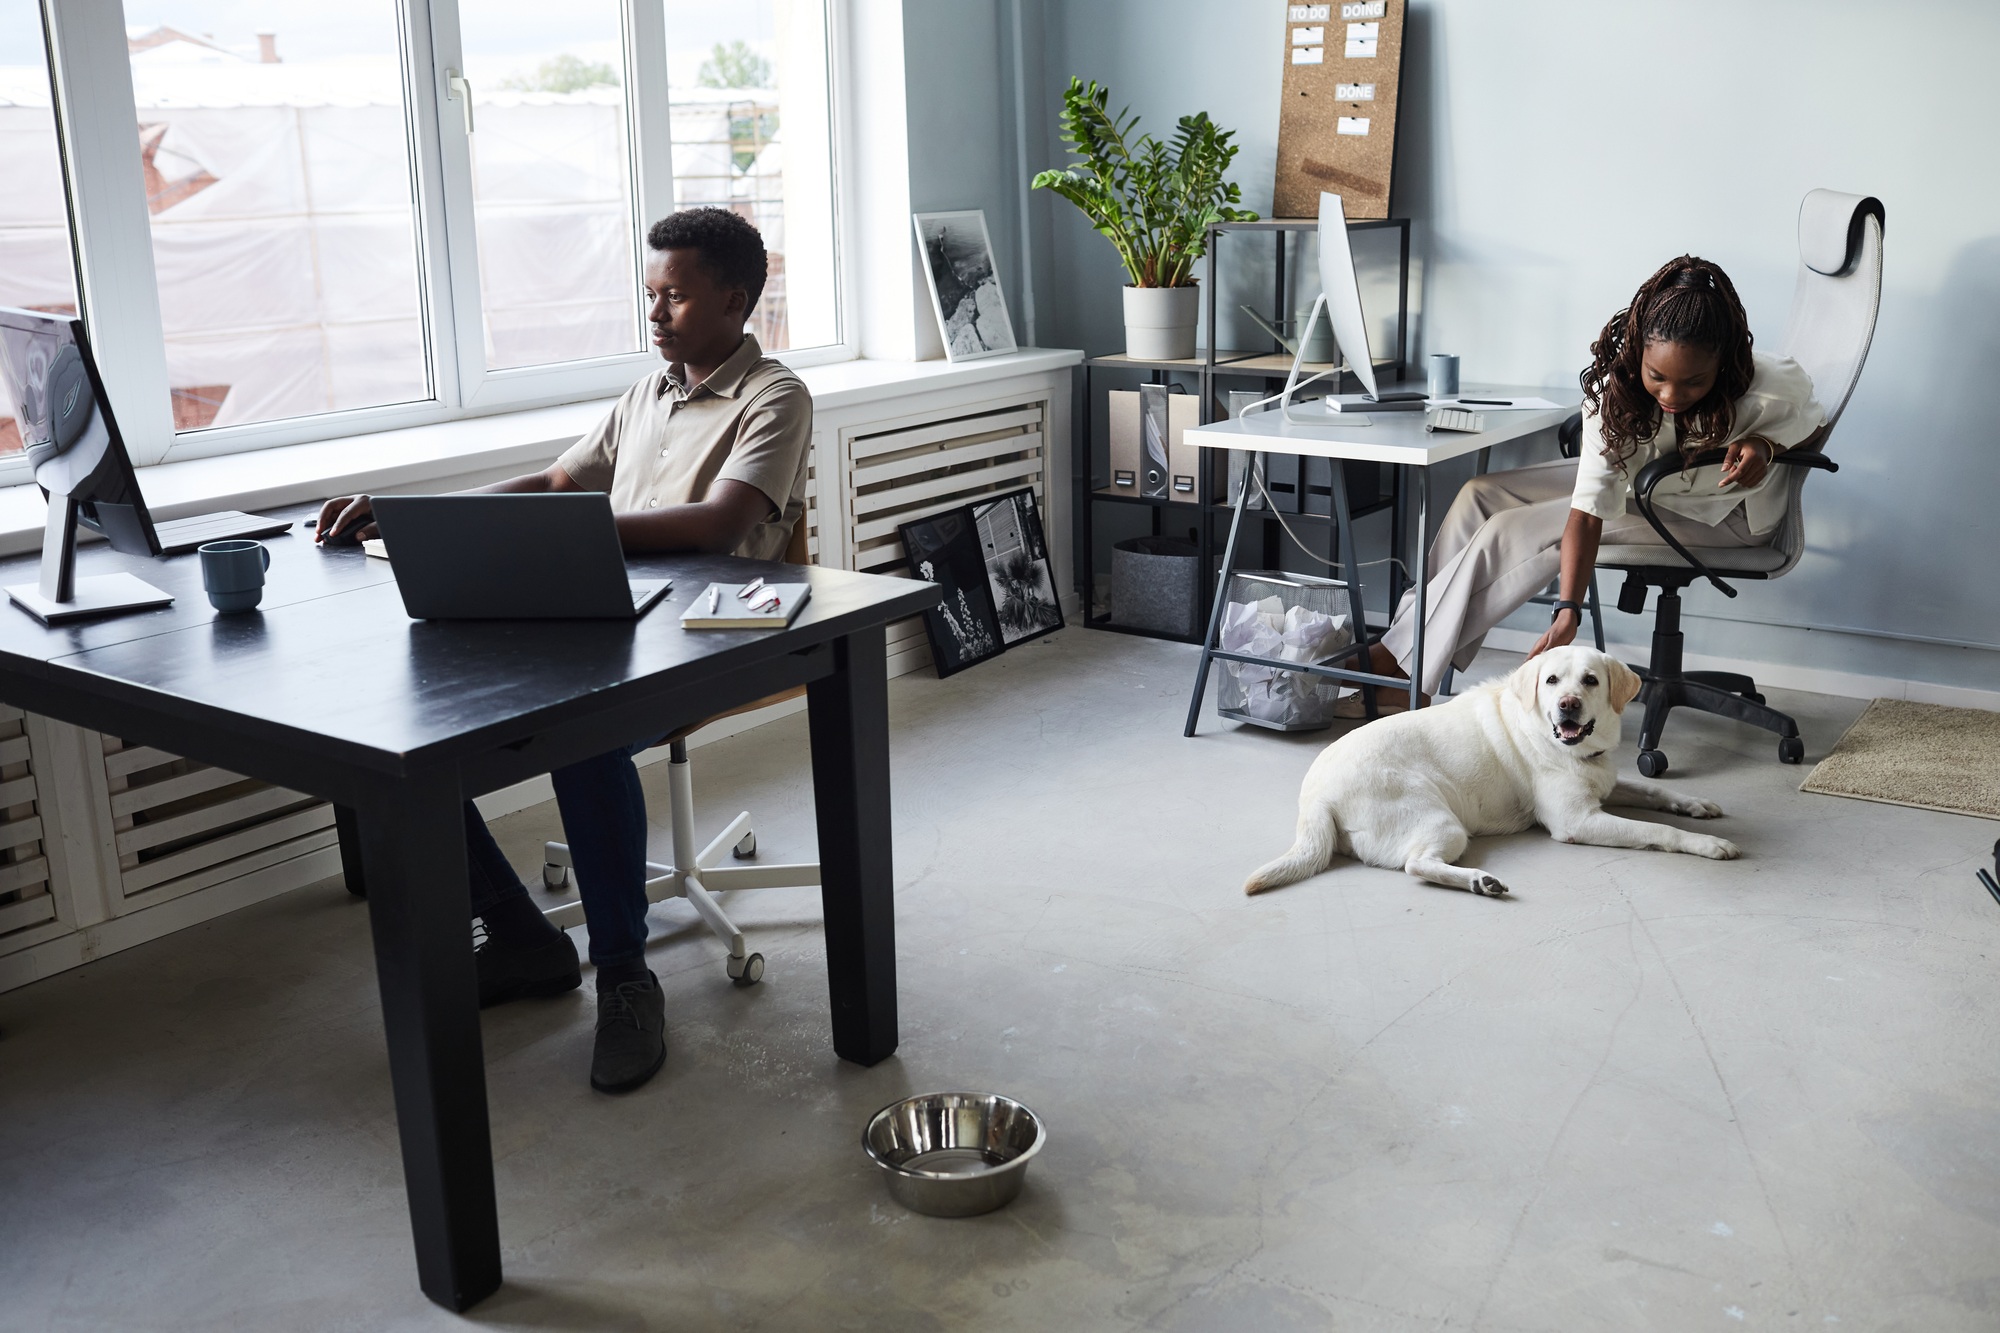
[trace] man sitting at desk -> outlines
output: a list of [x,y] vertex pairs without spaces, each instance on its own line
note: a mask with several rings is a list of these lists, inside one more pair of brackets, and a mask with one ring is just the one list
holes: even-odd
[[[650,227],[644,276],[651,338],[668,363],[626,391],[607,417],[545,470],[481,488],[491,493],[609,491],[622,544],[629,553],[700,550],[779,560],[803,511],[812,401],[804,384],[783,364],[766,356],[744,325],[766,282],[767,252],[754,225],[718,207],[679,210]],[[642,788],[631,756],[659,741],[652,737],[551,774],[587,922],[599,1002],[590,1083],[605,1092],[631,1091],[648,1081],[665,1061],[664,1002],[656,978],[645,964],[647,822]],[[481,1006],[565,992],[581,984],[574,943],[546,920],[469,800],[465,805],[472,911],[486,931],[476,955]],[[376,536],[368,496],[328,500],[318,523],[319,540],[350,541]]]

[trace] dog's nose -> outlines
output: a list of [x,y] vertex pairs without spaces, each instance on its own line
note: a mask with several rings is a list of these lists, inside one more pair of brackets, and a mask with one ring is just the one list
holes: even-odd
[[1579,696],[1571,695],[1561,696],[1558,702],[1558,708],[1560,713],[1567,716],[1580,713],[1583,708],[1583,702]]

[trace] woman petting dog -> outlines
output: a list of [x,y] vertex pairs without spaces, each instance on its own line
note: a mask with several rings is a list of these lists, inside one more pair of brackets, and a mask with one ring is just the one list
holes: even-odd
[[[1755,352],[1740,300],[1720,267],[1685,255],[1657,271],[1601,331],[1581,380],[1585,401],[1581,456],[1476,478],[1461,490],[1432,546],[1426,638],[1451,645],[1450,664],[1468,668],[1487,631],[1560,572],[1560,598],[1551,625],[1508,679],[1473,689],[1447,706],[1387,717],[1342,736],[1318,756],[1302,786],[1294,845],[1250,876],[1244,888],[1254,895],[1325,870],[1337,853],[1489,897],[1509,891],[1492,873],[1453,864],[1473,837],[1513,833],[1539,823],[1560,841],[1734,859],[1739,850],[1723,838],[1606,813],[1606,804],[1662,810],[1705,819],[1721,815],[1719,805],[1658,784],[1617,777],[1610,754],[1618,744],[1620,715],[1641,690],[1639,677],[1615,658],[1571,644],[1600,543],[1665,545],[1650,524],[1627,510],[1634,474],[1657,457],[1726,445],[1726,461],[1660,484],[1653,493],[1666,525],[1689,549],[1761,546],[1783,517],[1786,492],[1769,484],[1775,452],[1807,442],[1825,421],[1808,375],[1793,361]],[[1412,594],[1372,652],[1372,669],[1406,676],[1413,651]],[[1446,668],[1446,654],[1426,654],[1422,690],[1435,692]]]
[[[1423,692],[1437,691],[1447,666],[1468,668],[1487,632],[1561,572],[1559,599],[1551,624],[1529,655],[1573,642],[1599,545],[1664,545],[1656,531],[1628,505],[1634,475],[1656,457],[1726,445],[1726,461],[1661,482],[1652,496],[1666,526],[1690,549],[1763,546],[1784,515],[1786,490],[1771,483],[1773,455],[1810,439],[1826,419],[1807,373],[1793,360],[1755,351],[1742,304],[1723,269],[1704,259],[1684,255],[1661,267],[1609,321],[1591,346],[1592,362],[1580,377],[1585,402],[1580,456],[1477,477],[1459,492],[1431,546]],[[1413,591],[1371,654],[1370,670],[1407,677],[1414,647]]]

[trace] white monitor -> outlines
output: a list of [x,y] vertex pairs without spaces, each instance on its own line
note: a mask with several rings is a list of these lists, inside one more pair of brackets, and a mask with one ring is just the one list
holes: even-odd
[[1327,314],[1339,349],[1369,398],[1377,398],[1377,385],[1341,195],[1324,192],[1320,194],[1318,237],[1321,287],[1325,298]]

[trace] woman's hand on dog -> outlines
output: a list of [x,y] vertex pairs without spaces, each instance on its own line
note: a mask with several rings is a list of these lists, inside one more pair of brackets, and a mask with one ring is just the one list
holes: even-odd
[[1580,624],[1580,612],[1565,608],[1557,613],[1550,626],[1528,652],[1528,657],[1532,658],[1552,649],[1569,645],[1575,640]]

